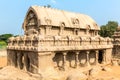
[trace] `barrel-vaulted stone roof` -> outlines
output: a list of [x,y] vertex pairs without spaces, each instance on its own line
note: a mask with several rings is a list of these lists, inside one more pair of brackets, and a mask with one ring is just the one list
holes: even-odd
[[82,14],[70,12],[62,10],[61,10],[50,8],[38,6],[31,6],[28,11],[26,16],[26,18],[28,14],[31,10],[32,11],[36,14],[38,22],[38,26],[43,25],[47,25],[58,26],[58,27],[62,25],[60,24],[64,24],[64,27],[75,28],[85,29],[89,27],[91,29],[96,30],[100,30],[100,28],[96,23],[90,16]]

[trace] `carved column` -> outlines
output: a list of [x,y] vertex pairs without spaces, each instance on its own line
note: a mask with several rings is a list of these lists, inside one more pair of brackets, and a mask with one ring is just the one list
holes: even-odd
[[98,63],[98,50],[95,51],[96,59],[96,66]]
[[17,54],[18,62],[17,60],[18,67],[19,69],[23,69],[23,64],[24,66],[23,62],[22,58],[23,60],[23,54],[20,52],[18,52]]
[[17,67],[17,52],[16,51],[12,51],[12,56],[11,54],[12,61],[12,65],[15,67]]
[[105,64],[105,59],[106,61],[105,57],[106,59],[106,50],[103,50],[103,59],[102,63]]
[[11,65],[12,63],[11,59],[12,61],[11,57],[12,59],[11,54],[12,56],[11,50],[7,50],[7,65]]
[[78,68],[79,64],[79,58],[78,60],[79,51],[76,51],[75,54],[75,67]]
[[24,67],[25,71],[29,71],[30,66],[30,62],[28,57],[28,53],[26,52],[24,52]]
[[66,67],[66,58],[67,52],[63,52],[63,68],[65,71]]
[[12,50],[11,49],[10,53],[11,65],[12,66],[14,66],[14,51]]
[[89,61],[89,55],[90,51],[86,51],[86,55],[87,53],[86,58],[86,62],[87,60],[86,65],[89,66],[90,66]]

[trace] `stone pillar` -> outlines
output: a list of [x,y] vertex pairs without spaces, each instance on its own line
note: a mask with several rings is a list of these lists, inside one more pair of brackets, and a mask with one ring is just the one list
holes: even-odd
[[79,58],[78,60],[79,51],[76,51],[75,54],[75,67],[78,68],[79,64]]
[[14,66],[14,50],[13,52],[11,49],[10,53],[9,57],[10,55],[11,66]]
[[24,52],[24,69],[25,71],[29,71],[30,66],[30,62],[28,57],[28,53],[26,52]]
[[12,64],[11,57],[12,59],[11,54],[12,56],[11,50],[7,50],[7,65],[11,65]]
[[12,51],[12,57],[11,55],[12,59],[12,65],[15,67],[17,67],[17,51]]
[[98,62],[98,50],[96,50],[95,53],[96,57],[96,61],[95,61],[97,66]]
[[17,60],[18,67],[19,69],[23,69],[23,61],[22,57],[23,59],[23,54],[20,52],[18,52],[17,54],[18,62]]
[[106,56],[106,50],[103,50],[103,59],[102,64],[105,64],[106,62],[106,58],[105,60]]
[[90,51],[86,51],[86,55],[87,53],[86,58],[86,65],[89,66],[90,66],[89,61],[89,55]]
[[66,58],[67,52],[63,52],[63,68],[65,71],[66,67]]
[[36,57],[35,61],[34,59],[35,63],[32,63],[35,65],[36,63],[36,67],[34,68],[38,69],[37,72],[41,74],[41,72],[45,72],[46,70],[54,68],[53,62],[53,58],[51,58],[55,55],[54,52],[40,52],[36,54]]

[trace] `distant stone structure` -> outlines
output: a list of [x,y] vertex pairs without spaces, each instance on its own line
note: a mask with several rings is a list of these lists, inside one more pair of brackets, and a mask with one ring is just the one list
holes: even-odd
[[113,39],[114,40],[113,43],[114,47],[113,48],[113,56],[115,57],[119,57],[120,59],[120,26],[118,26],[116,31],[114,32]]
[[69,68],[71,69],[75,68],[79,68],[87,66],[102,64],[102,63],[107,64],[111,63],[112,48],[113,48],[112,40],[113,39],[100,37],[97,32],[101,29],[99,27],[93,19],[87,15],[69,12],[50,8],[37,6],[31,6],[28,11],[27,13],[23,24],[24,34],[23,36],[11,37],[8,44],[7,49],[8,65],[11,65],[16,67],[22,69],[29,71],[33,73],[41,73],[39,72],[44,71],[48,68],[55,68],[53,69],[58,70],[67,71],[65,70]]

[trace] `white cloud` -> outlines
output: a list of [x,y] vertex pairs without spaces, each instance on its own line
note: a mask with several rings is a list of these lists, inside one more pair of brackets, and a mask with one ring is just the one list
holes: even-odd
[[56,4],[57,3],[56,0],[51,0],[51,3]]

